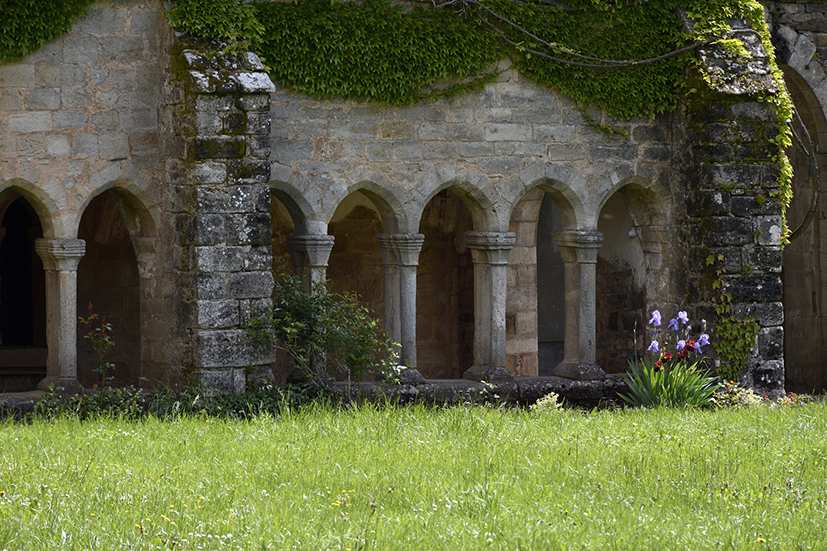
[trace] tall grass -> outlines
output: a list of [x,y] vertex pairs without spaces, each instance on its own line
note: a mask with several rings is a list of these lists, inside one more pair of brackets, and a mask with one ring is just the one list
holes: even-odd
[[717,411],[646,411],[537,414],[481,408],[432,409],[365,406],[351,411],[324,408],[249,421],[221,421],[189,416],[170,422],[150,418],[137,422],[102,420],[79,422],[71,419],[0,425],[0,550],[138,549],[539,549],[827,549],[827,408],[819,403],[799,407]]

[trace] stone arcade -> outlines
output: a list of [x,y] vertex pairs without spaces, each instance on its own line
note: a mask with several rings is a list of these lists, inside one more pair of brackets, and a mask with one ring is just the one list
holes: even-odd
[[[825,376],[824,211],[822,206],[804,237],[782,253],[778,240],[781,222],[772,139],[777,131],[773,106],[733,94],[700,110],[620,123],[629,136],[610,139],[589,127],[575,105],[564,96],[532,84],[503,63],[500,80],[456,99],[396,108],[346,101],[318,101],[274,86],[253,54],[235,63],[206,59],[194,44],[180,43],[168,26],[160,0],[98,2],[70,32],[21,61],[0,65],[0,384],[7,391],[96,380],[94,355],[76,325],[89,304],[115,326],[117,344],[111,355],[118,381],[146,385],[194,380],[229,391],[242,391],[249,376],[282,382],[288,373],[279,357],[255,346],[243,330],[251,314],[269,305],[274,272],[295,271],[311,282],[329,278],[335,290],[357,291],[401,347],[401,360],[430,379],[505,377],[503,368],[514,375],[598,379],[623,370],[651,310],[689,309],[694,319],[711,316],[709,304],[701,302],[705,258],[712,249],[724,253],[736,310],[756,317],[761,328],[744,380],[764,393],[781,392],[785,386],[784,338],[788,349],[786,383],[792,390],[822,389]],[[827,7],[792,3],[768,6],[790,86],[815,139],[826,140],[827,77],[813,54],[827,43]],[[795,184],[798,197],[789,214],[791,227],[802,218],[811,195],[806,184]],[[796,167],[806,174],[806,159],[793,154]],[[755,64],[763,63],[760,45],[753,48]]]

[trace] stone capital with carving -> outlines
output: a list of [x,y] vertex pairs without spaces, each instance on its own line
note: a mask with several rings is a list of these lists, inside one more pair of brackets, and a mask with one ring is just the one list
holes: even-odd
[[45,270],[50,271],[76,271],[79,263],[85,252],[85,241],[80,239],[44,239],[40,238],[35,241],[35,250],[42,260]]
[[420,252],[424,241],[424,234],[389,234],[381,233],[376,236],[383,258],[384,264],[397,264],[403,266],[417,266]]
[[308,265],[312,267],[326,267],[328,263],[330,253],[334,244],[334,236],[328,235],[291,235],[287,237],[288,247],[292,258],[295,265]]
[[513,232],[495,232],[467,231],[465,234],[465,242],[467,247],[471,249],[473,262],[495,265],[506,265],[508,256],[516,241],[516,234]]
[[561,252],[562,260],[567,263],[594,264],[597,262],[597,254],[599,249],[602,245],[604,237],[602,232],[596,231],[572,230],[563,230],[554,232],[555,241]]

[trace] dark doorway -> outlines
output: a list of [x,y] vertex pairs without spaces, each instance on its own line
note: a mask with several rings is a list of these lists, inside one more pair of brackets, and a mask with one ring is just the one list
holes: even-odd
[[34,248],[35,240],[42,237],[42,228],[38,217],[31,205],[22,196],[11,201],[3,214],[0,232],[0,390],[17,391],[33,389],[46,373],[46,325],[45,302],[45,276],[42,263]]

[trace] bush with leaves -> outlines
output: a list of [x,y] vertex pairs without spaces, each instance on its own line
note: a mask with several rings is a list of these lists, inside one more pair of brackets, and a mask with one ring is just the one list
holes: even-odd
[[210,417],[241,419],[249,419],[263,415],[275,416],[287,409],[296,409],[314,403],[325,403],[334,404],[343,399],[345,395],[338,394],[325,387],[310,383],[303,383],[277,387],[267,386],[236,394],[218,394],[211,396],[204,395],[197,389],[189,389],[179,392],[164,390],[156,393],[147,411],[156,417],[170,419],[185,415],[200,415]]
[[130,386],[125,388],[103,387],[95,387],[91,389],[83,389],[77,394],[67,394],[55,388],[50,389],[34,407],[34,415],[51,419],[64,416],[77,418],[82,420],[90,418],[105,417],[135,419],[143,415],[143,402],[142,395],[143,391],[139,388]]
[[343,373],[351,380],[360,381],[365,374],[375,371],[384,365],[384,359],[393,357],[392,342],[366,308],[358,304],[356,295],[350,293],[340,294],[331,292],[326,283],[316,283],[307,288],[297,276],[283,275],[275,287],[272,310],[256,317],[250,322],[249,330],[262,345],[278,347],[288,354],[294,366],[315,381],[324,381],[330,374]]

